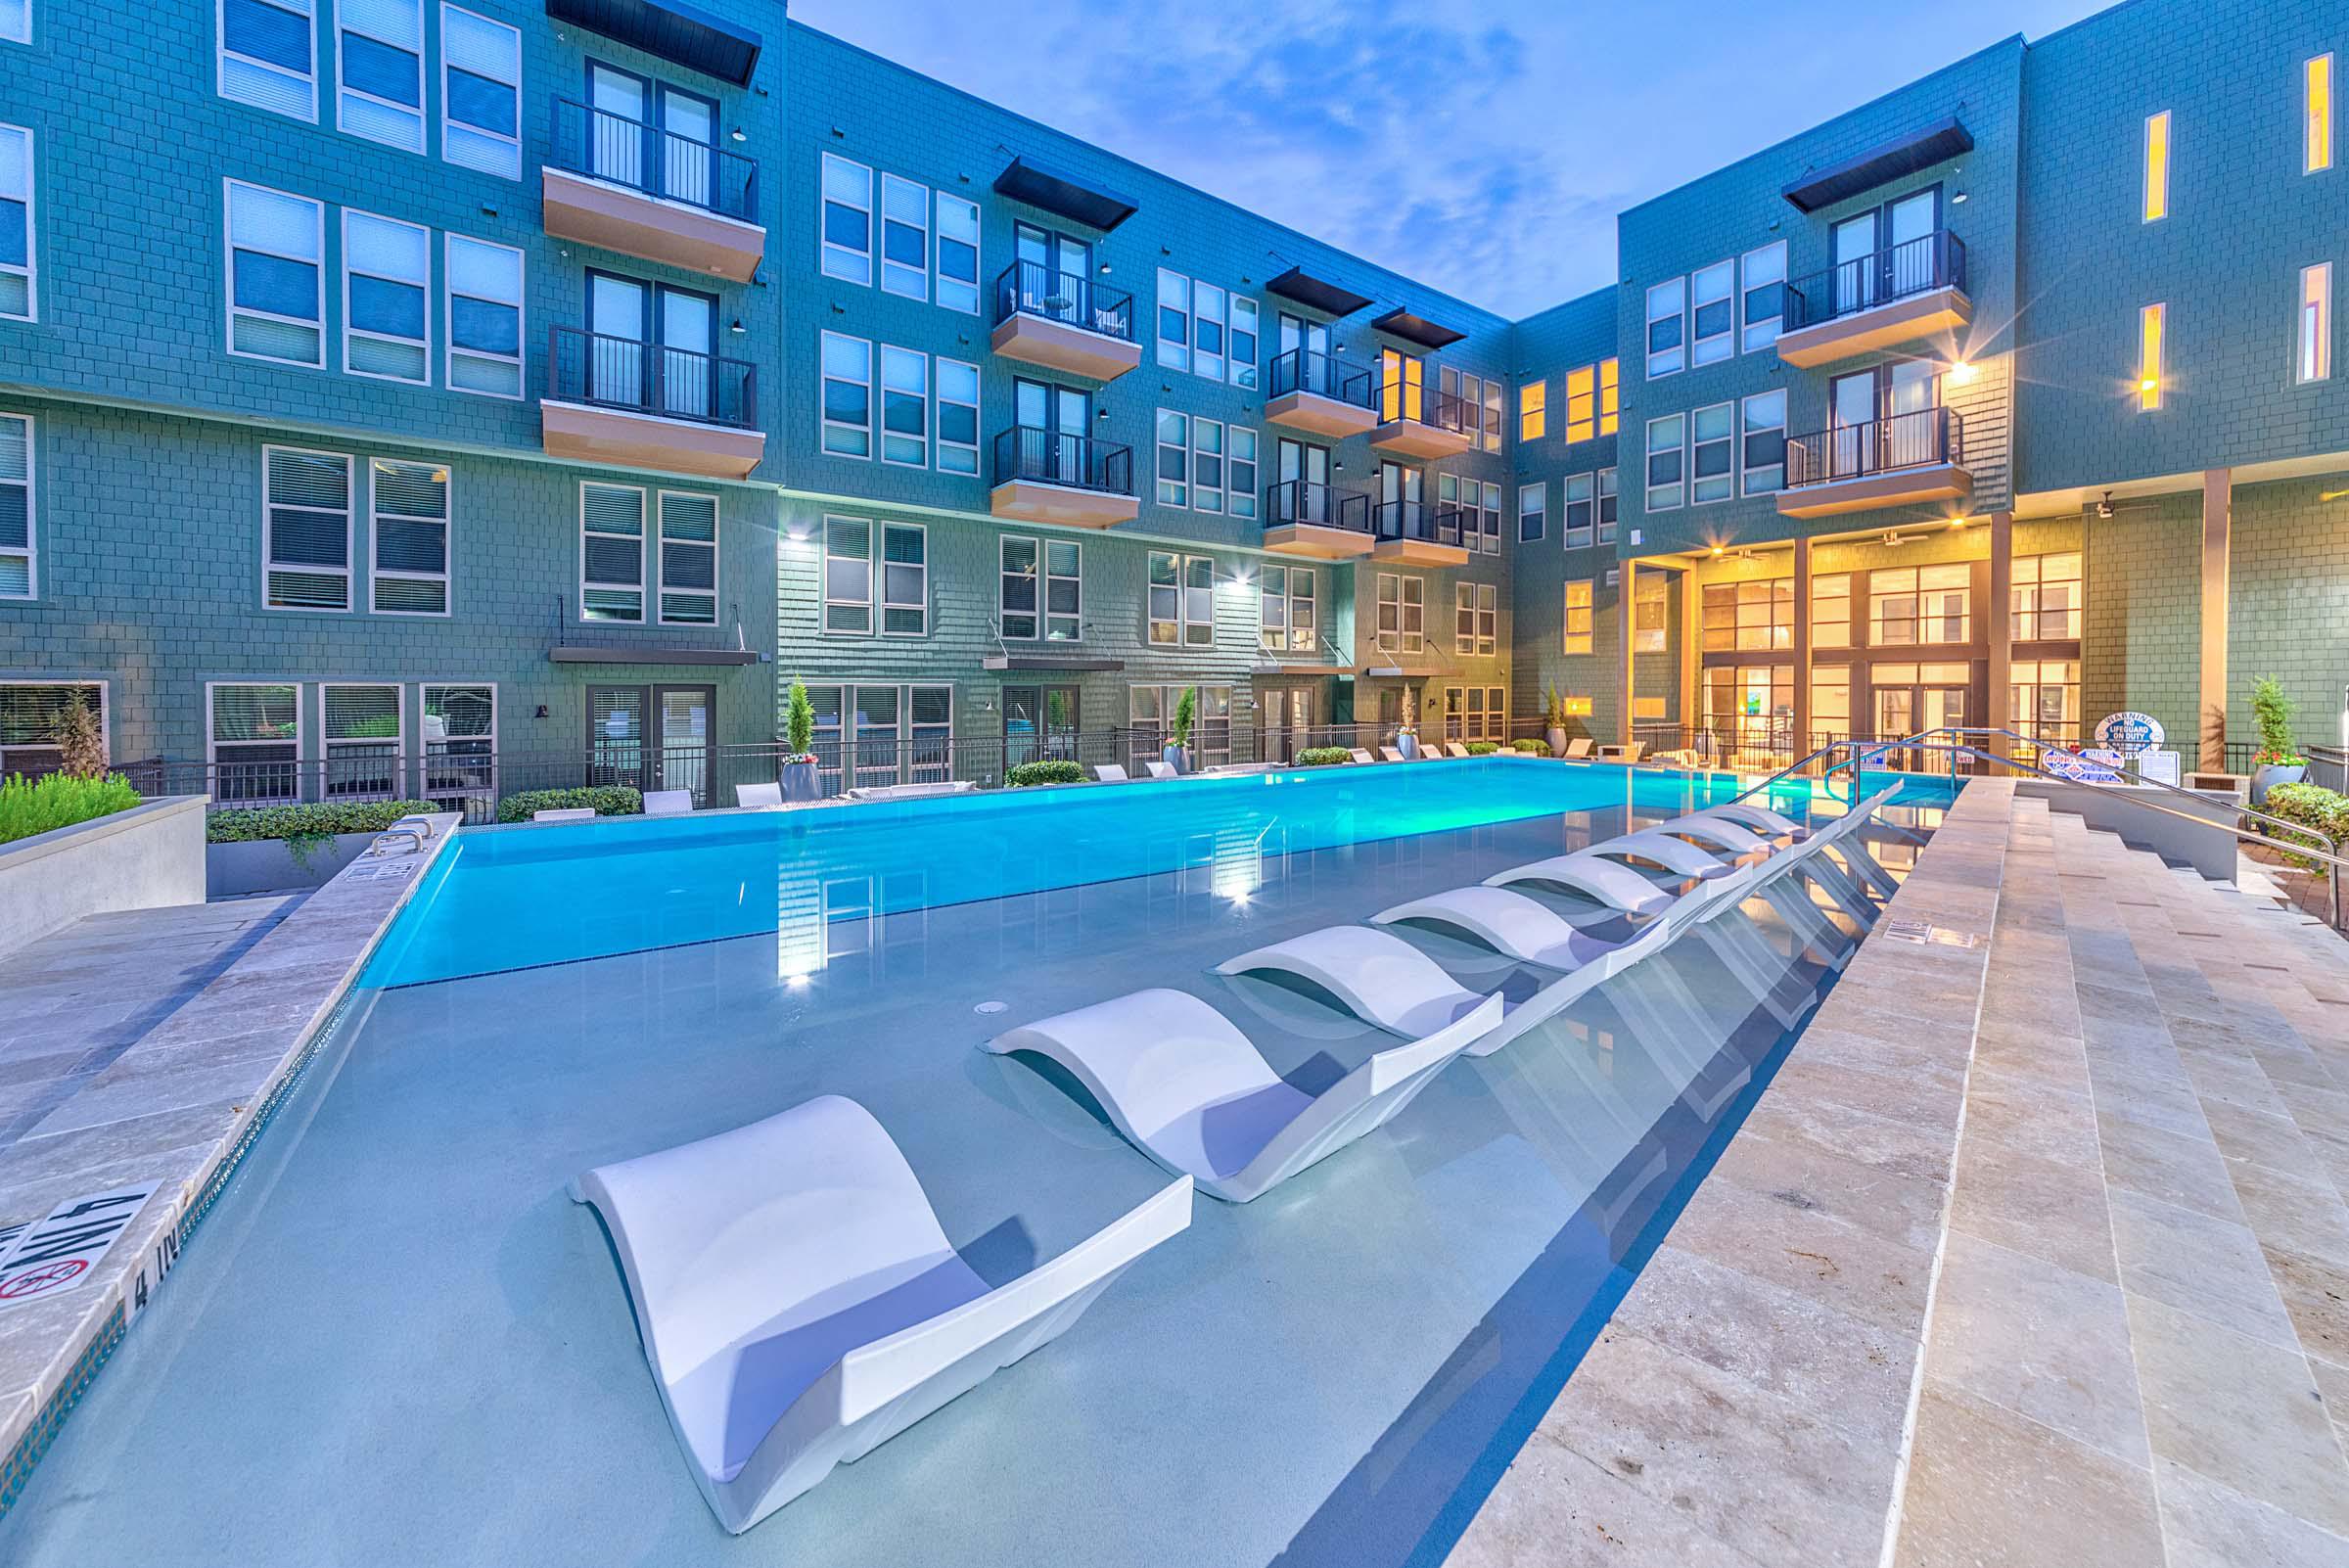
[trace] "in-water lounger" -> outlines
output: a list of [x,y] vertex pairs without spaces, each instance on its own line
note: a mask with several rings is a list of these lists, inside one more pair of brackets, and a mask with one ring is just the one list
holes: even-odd
[[1632,832],[1590,847],[1589,853],[1616,858],[1635,857],[1654,863],[1680,876],[1703,880],[1730,875],[1736,867],[1672,834],[1673,823]]
[[1096,781],[1105,783],[1114,782],[1129,782],[1129,775],[1122,764],[1106,763],[1094,765],[1093,770]]
[[1480,885],[1456,889],[1396,905],[1369,917],[1374,926],[1407,923],[1445,926],[1461,931],[1505,956],[1545,968],[1571,972],[1602,963],[1631,945],[1631,941],[1609,942],[1582,932],[1548,906],[1505,888]]
[[1490,997],[1461,988],[1442,966],[1398,936],[1361,926],[1333,926],[1253,950],[1220,964],[1216,972],[1228,976],[1267,971],[1296,975],[1325,990],[1363,1021],[1406,1038],[1423,1038],[1476,1012]]
[[1178,776],[1174,767],[1162,760],[1145,761],[1144,765],[1151,779],[1172,779]]
[[1759,833],[1799,843],[1811,836],[1811,829],[1770,808],[1748,802],[1738,802],[1704,808],[1694,813],[1694,817],[1720,818],[1743,825]]
[[1678,900],[1677,896],[1643,875],[1616,861],[1584,850],[1507,869],[1485,879],[1486,886],[1503,887],[1522,882],[1564,887],[1621,911],[1636,915],[1660,915]]
[[838,1463],[853,1460],[1064,1331],[1126,1268],[1190,1223],[1192,1181],[1180,1178],[1079,1245],[993,1290],[955,1254],[912,1171],[885,1130],[855,1101],[826,1095],[727,1133],[587,1172],[572,1184],[572,1197],[597,1208],[619,1254],[645,1353],[703,1494],[726,1530],[737,1534],[815,1485]]
[[1770,840],[1754,833],[1738,823],[1716,817],[1709,817],[1700,812],[1657,824],[1655,831],[1694,842],[1702,849],[1735,857],[1764,856],[1775,852],[1778,847]]
[[1166,1169],[1193,1179],[1201,1190],[1229,1202],[1247,1202],[1392,1119],[1448,1064],[1500,1020],[1498,995],[1431,1035],[1375,1054],[1318,1095],[1310,1095],[1281,1080],[1236,1027],[1211,1004],[1184,992],[1155,988],[1046,1019],[988,1040],[985,1048],[999,1055],[1026,1051],[1046,1057],[1076,1077],[1125,1137]]
[[738,807],[747,808],[782,806],[783,802],[780,783],[776,782],[737,784],[735,790]]

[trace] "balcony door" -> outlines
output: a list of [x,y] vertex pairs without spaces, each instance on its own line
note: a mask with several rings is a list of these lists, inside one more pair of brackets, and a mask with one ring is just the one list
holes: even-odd
[[1904,361],[1836,377],[1830,385],[1832,471],[1826,478],[1842,479],[1938,460],[1937,427],[1927,412],[1938,406],[1939,382],[1935,366],[1929,361]]
[[1933,285],[1934,263],[1930,239],[1941,224],[1941,189],[1936,185],[1836,222],[1832,232],[1836,315],[1842,315],[1918,292]]
[[1015,418],[1020,430],[1020,477],[1049,483],[1080,484],[1086,483],[1085,442],[1091,425],[1091,396],[1085,392],[1021,378],[1015,382]]
[[1093,252],[1089,242],[1025,222],[1015,223],[1015,255],[1018,262],[1019,310],[1092,330],[1094,326],[1088,307]]
[[1332,526],[1334,509],[1328,488],[1330,456],[1327,449],[1284,438],[1276,443],[1276,474],[1281,488],[1273,517],[1279,522]]
[[1381,352],[1381,421],[1390,423],[1400,420],[1420,421],[1424,420],[1424,359],[1385,347]]
[[1417,536],[1422,506],[1423,476],[1420,470],[1390,462],[1380,464],[1380,519],[1378,531],[1383,538]]
[[1326,355],[1329,351],[1329,332],[1326,324],[1312,322],[1286,312],[1280,312],[1277,319],[1278,352],[1284,354],[1303,350],[1310,355]]
[[709,419],[714,403],[714,341],[717,301],[714,296],[590,270],[587,325],[591,336],[591,398],[686,418]]
[[714,205],[717,115],[716,102],[595,61],[587,64],[587,97],[593,113],[588,141],[589,168],[598,177],[701,207]]
[[1329,357],[1330,347],[1329,330],[1326,324],[1312,322],[1288,312],[1280,312],[1277,318],[1276,336],[1277,344],[1276,357],[1295,354],[1293,378],[1285,388],[1276,388],[1275,392],[1304,391],[1328,395],[1336,395],[1334,368]]

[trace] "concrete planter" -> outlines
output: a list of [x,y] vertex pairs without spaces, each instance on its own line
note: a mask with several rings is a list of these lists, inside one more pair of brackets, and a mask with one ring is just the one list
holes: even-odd
[[148,801],[130,809],[0,846],[0,953],[5,953],[84,916],[115,911],[201,903],[206,899],[205,838],[206,797],[182,796]]
[[233,898],[255,893],[299,891],[320,886],[352,861],[375,838],[374,832],[341,834],[309,849],[305,857],[298,857],[288,841],[270,840],[206,845],[206,896],[209,899]]
[[821,799],[822,791],[816,763],[811,761],[786,760],[781,766],[779,780],[783,800],[788,803],[799,804],[811,803]]

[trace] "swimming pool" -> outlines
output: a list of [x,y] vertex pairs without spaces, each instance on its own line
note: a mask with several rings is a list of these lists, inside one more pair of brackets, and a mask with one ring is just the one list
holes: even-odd
[[[1597,840],[1696,804],[1674,776],[1497,761],[786,814],[469,835],[385,951],[318,1060],[0,1529],[11,1563],[250,1563],[1337,1564],[1372,1568],[1439,1560],[1781,1056],[1804,1002],[1828,981],[1761,903],[1736,916],[1785,960],[1759,990],[1700,937],[1626,973],[1495,1057],[1455,1063],[1393,1125],[1243,1209],[1201,1200],[1190,1230],[1140,1262],[1068,1334],[851,1466],[739,1539],[718,1532],[668,1429],[601,1227],[562,1190],[578,1171],[731,1128],[827,1091],[856,1097],[893,1132],[971,1267],[995,1281],[1061,1252],[1160,1186],[1164,1175],[1035,1070],[974,1048],[1003,1027],[1146,985],[1175,985],[1223,1006],[1291,1081],[1317,1087],[1384,1040],[1297,993],[1208,972],[1232,953]],[[1417,937],[1469,985],[1525,989],[1531,977],[1487,952]],[[1928,809],[1889,822],[1875,844],[1897,868]]]

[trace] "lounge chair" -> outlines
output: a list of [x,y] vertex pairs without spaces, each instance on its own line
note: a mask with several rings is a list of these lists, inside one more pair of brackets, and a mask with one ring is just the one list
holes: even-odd
[[1645,751],[1645,743],[1635,741],[1620,745],[1612,744],[1600,745],[1597,749],[1597,761],[1633,764],[1639,762]]
[[1450,760],[1452,755],[1444,742],[1422,741],[1417,747],[1418,755],[1421,759]]
[[1645,916],[1660,916],[1678,901],[1676,895],[1635,870],[1587,849],[1510,868],[1484,879],[1487,887],[1506,887],[1523,882],[1566,888],[1625,913]]
[[978,785],[969,780],[951,780],[853,788],[846,792],[851,800],[869,803],[921,799],[974,793]]
[[853,1460],[1065,1330],[1130,1263],[1189,1225],[1192,1182],[1181,1178],[1061,1256],[992,1290],[953,1250],[908,1163],[882,1126],[855,1101],[825,1095],[730,1132],[587,1172],[571,1185],[572,1196],[599,1211],[621,1261],[643,1347],[676,1433],[707,1500],[728,1532],[738,1533],[814,1486],[839,1462]]
[[1392,763],[1403,762],[1407,761],[1399,748],[1392,746],[1381,746],[1378,750],[1379,757],[1384,761]]
[[1097,782],[1108,783],[1114,782],[1122,783],[1130,781],[1128,773],[1123,765],[1112,763],[1094,765],[1093,770]]
[[766,782],[761,783],[736,784],[735,791],[738,807],[746,808],[755,807],[779,807],[783,804],[780,782]]
[[1161,760],[1151,760],[1145,761],[1144,765],[1150,778],[1155,779],[1171,779],[1178,776],[1176,769],[1171,764]]
[[1766,856],[1779,849],[1771,840],[1755,834],[1740,824],[1700,812],[1681,816],[1658,825],[1658,831],[1688,840],[1734,857]]
[[1472,1014],[1490,998],[1462,988],[1438,963],[1397,936],[1362,926],[1333,926],[1249,951],[1217,966],[1217,972],[1228,976],[1268,971],[1296,976],[1327,992],[1363,1021],[1406,1038],[1424,1038]]
[[1705,808],[1693,813],[1692,817],[1724,819],[1744,825],[1757,832],[1785,839],[1788,843],[1799,843],[1811,836],[1811,829],[1770,808],[1748,802],[1734,802]]
[[1635,831],[1596,845],[1587,853],[1620,858],[1637,858],[1649,861],[1680,876],[1705,880],[1728,875],[1736,868],[1675,834],[1678,822],[1668,822],[1657,827]]
[[1394,1118],[1449,1063],[1497,1023],[1502,1009],[1498,996],[1486,997],[1472,1010],[1421,1038],[1374,1054],[1318,1095],[1310,1095],[1281,1080],[1236,1027],[1209,1003],[1183,992],[1154,988],[1043,1020],[988,1040],[984,1048],[997,1054],[1027,1052],[1046,1057],[1076,1078],[1128,1140],[1168,1170],[1195,1180],[1199,1189],[1225,1201],[1245,1203]]
[[532,822],[538,823],[575,822],[594,819],[597,813],[593,808],[580,807],[576,808],[551,808],[535,810],[532,814]]
[[1575,737],[1568,741],[1566,749],[1561,755],[1565,761],[1589,761],[1593,742],[1588,737]]
[[1348,750],[1351,761],[1355,763],[1373,763],[1378,761],[1368,750],[1360,748],[1353,748]]
[[694,808],[692,792],[685,790],[648,791],[643,797],[644,815],[652,816],[690,813]]

